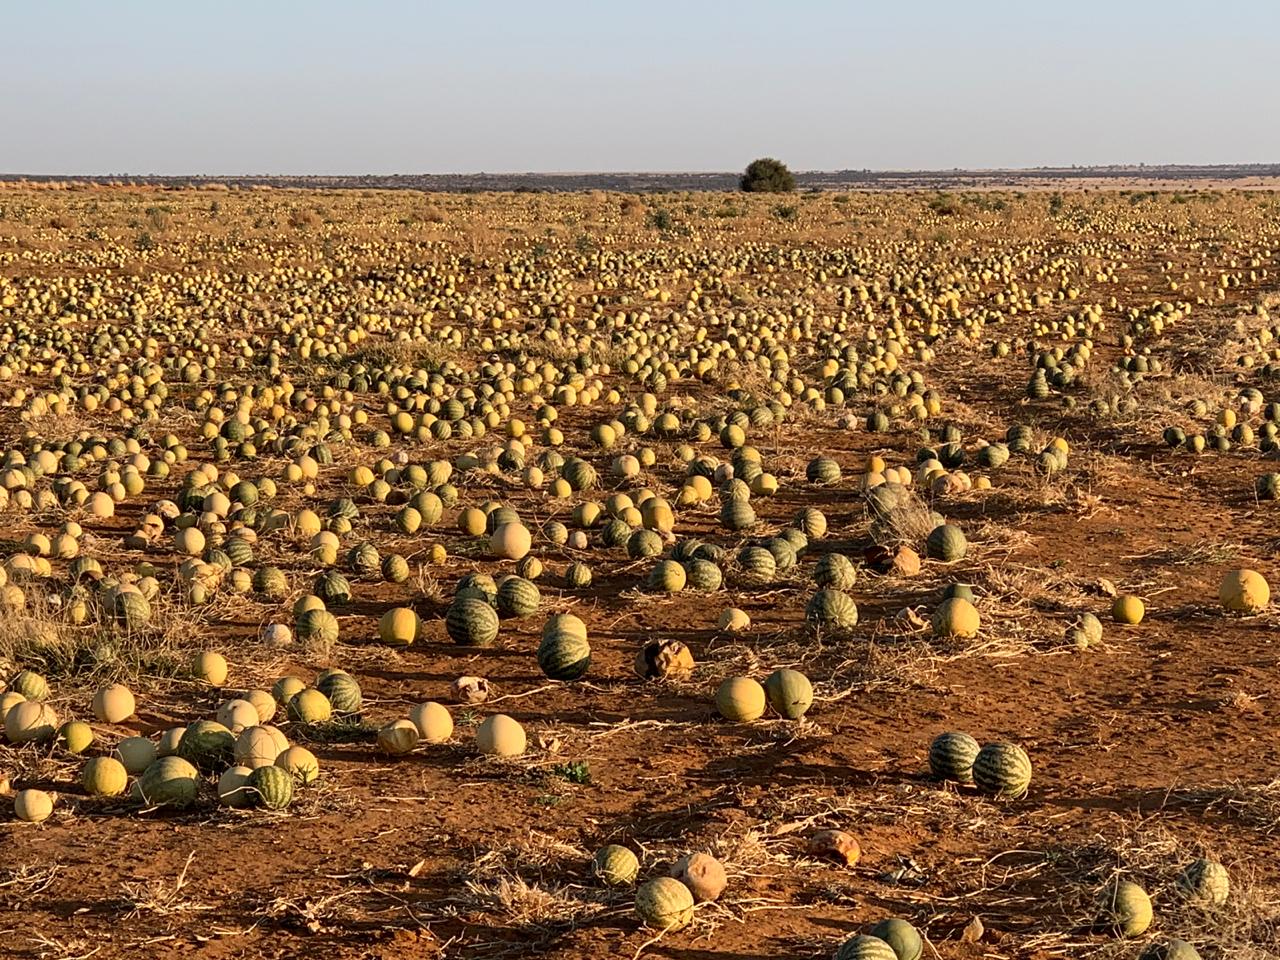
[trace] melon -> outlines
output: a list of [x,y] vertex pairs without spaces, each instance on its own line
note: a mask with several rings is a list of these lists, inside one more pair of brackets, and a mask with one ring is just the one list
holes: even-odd
[[49,688],[45,678],[32,670],[22,670],[13,677],[8,686],[9,692],[15,692],[28,701],[43,701],[48,697]]
[[242,698],[253,706],[258,716],[258,723],[267,723],[273,719],[278,708],[276,700],[269,692],[259,689],[246,691]]
[[390,756],[402,756],[412,752],[419,742],[420,737],[418,729],[413,721],[406,719],[399,719],[383,726],[378,731],[376,740],[378,748],[384,753]]
[[62,725],[58,732],[58,739],[68,753],[75,755],[83,754],[93,744],[95,737],[92,729],[88,724],[81,721],[70,721]]
[[238,734],[245,729],[257,725],[260,721],[257,707],[248,701],[240,698],[236,698],[224,702],[219,708],[216,715],[216,720],[234,734]]
[[135,698],[131,691],[122,684],[116,683],[100,689],[96,692],[92,702],[92,710],[95,717],[102,723],[115,724],[122,722],[135,712]]
[[504,714],[496,714],[485,719],[477,728],[476,737],[477,748],[486,755],[505,757],[519,756],[524,753],[527,745],[526,732],[516,720]]
[[545,627],[537,651],[537,660],[544,674],[550,679],[560,681],[572,681],[580,679],[589,670],[591,659],[591,647],[585,636],[585,628],[580,632],[575,628],[553,627],[554,620]]
[[1226,902],[1230,893],[1230,878],[1226,867],[1217,861],[1201,858],[1190,863],[1180,874],[1177,881],[1178,890],[1188,899],[1205,905],[1220,906]]
[[287,704],[295,694],[306,688],[306,683],[301,679],[295,676],[286,676],[277,680],[272,688],[271,695],[278,703]]
[[635,903],[636,912],[644,924],[652,929],[663,931],[676,930],[686,926],[692,919],[694,912],[694,898],[690,890],[677,879],[670,877],[659,877],[645,883],[637,891]]
[[222,686],[226,681],[229,670],[227,661],[221,654],[210,651],[204,651],[197,654],[193,659],[191,665],[191,675],[197,680],[215,686]]
[[414,707],[409,718],[415,726],[422,741],[428,743],[441,743],[450,739],[453,733],[454,725],[451,714],[442,704],[435,702],[425,702]]
[[52,815],[54,804],[54,795],[38,789],[25,789],[17,792],[14,797],[14,814],[18,820],[31,823],[40,823],[46,820]]
[[244,808],[251,805],[253,798],[249,790],[249,779],[254,770],[247,766],[233,766],[225,770],[219,778],[217,785],[217,791],[219,802],[228,807],[235,808]]
[[823,554],[814,567],[813,576],[815,582],[819,587],[844,591],[850,589],[855,585],[857,577],[856,568],[846,556],[836,553]]
[[667,559],[659,562],[650,573],[648,582],[650,589],[663,593],[677,593],[684,589],[687,581],[687,574],[684,567],[678,561]]
[[541,593],[535,584],[521,576],[506,576],[497,587],[496,606],[500,617],[518,618],[532,615],[539,609],[541,602]]
[[81,785],[91,796],[117,796],[124,793],[128,782],[128,773],[123,763],[113,757],[92,757],[86,764],[81,773]]
[[0,732],[3,732],[3,723],[10,709],[20,703],[25,702],[26,698],[19,693],[11,690],[0,693]]
[[122,739],[116,746],[114,754],[122,763],[128,773],[135,776],[141,774],[157,757],[157,751],[156,744],[147,737],[139,736]]
[[811,707],[813,700],[813,691],[811,683],[805,675],[795,670],[783,668],[773,672],[766,680],[764,686],[769,705],[781,718],[793,720],[800,719]]
[[716,858],[704,853],[693,853],[680,858],[671,868],[670,875],[685,885],[693,896],[694,903],[714,901],[719,898],[728,882],[723,865]]
[[747,722],[755,720],[762,716],[765,710],[767,700],[765,690],[757,681],[748,677],[739,676],[729,678],[722,682],[715,695],[715,703],[718,711],[725,719],[736,722]]
[[957,731],[949,731],[938,735],[930,745],[928,759],[931,773],[935,778],[963,783],[971,782],[973,778],[972,767],[981,749],[978,741],[966,733]]
[[459,645],[486,647],[490,646],[496,641],[500,627],[498,615],[493,606],[484,600],[472,597],[454,598],[446,616],[446,631],[453,642]]
[[220,723],[212,721],[196,721],[186,728],[178,745],[176,755],[199,769],[208,771],[225,766],[233,757],[235,739],[230,729]]
[[886,942],[891,948],[897,960],[920,960],[923,953],[923,942],[919,933],[912,924],[899,918],[887,918],[871,929],[870,935]]
[[250,769],[273,764],[281,751],[279,743],[270,730],[263,726],[257,725],[243,730],[236,739],[233,748],[233,756],[236,764]]
[[1201,960],[1201,956],[1193,945],[1184,940],[1174,938],[1162,943],[1153,943],[1140,955],[1139,960]]
[[963,532],[957,525],[943,523],[934,528],[929,534],[927,540],[927,554],[930,558],[946,563],[952,563],[963,559],[967,552],[967,540]]
[[52,740],[56,736],[58,721],[56,714],[50,706],[41,702],[26,700],[13,705],[5,715],[5,734],[10,742],[17,744]]
[[661,680],[688,676],[696,665],[691,652],[683,642],[676,640],[659,640],[650,642],[638,651],[634,663],[635,672],[645,680]]
[[270,810],[280,810],[285,808],[292,802],[294,780],[290,772],[278,766],[270,765],[254,769],[248,779],[247,786],[250,796],[256,798],[256,803]]
[[290,746],[276,758],[275,765],[285,770],[294,778],[295,782],[308,785],[314,782],[319,776],[319,767],[318,760],[309,749],[299,746]]
[[735,635],[744,633],[750,629],[751,621],[747,613],[737,608],[726,608],[719,617],[717,625],[719,630],[724,633]]
[[947,637],[970,638],[976,636],[980,627],[980,619],[976,606],[961,597],[952,597],[939,604],[932,615],[931,622],[934,637]]
[[199,776],[196,768],[186,760],[177,756],[163,756],[153,762],[135,782],[134,791],[137,799],[150,806],[188,806],[197,800],[199,785]]
[[858,609],[853,599],[841,591],[833,589],[823,589],[814,594],[807,603],[805,609],[805,619],[812,627],[824,629],[847,630],[856,626],[858,622]]
[[1134,882],[1121,880],[1109,885],[1099,897],[1099,924],[1122,937],[1138,937],[1147,930],[1153,919],[1152,903],[1146,891]]
[[616,887],[633,885],[637,877],[640,865],[636,854],[626,847],[616,844],[610,844],[603,847],[595,853],[591,863],[591,875],[607,886]]
[[897,955],[889,944],[878,937],[861,934],[853,937],[843,943],[836,951],[834,960],[898,960]]
[[328,722],[332,716],[332,706],[327,698],[319,690],[312,688],[307,688],[298,692],[288,701],[287,714],[291,720],[306,724],[318,724]]
[[982,746],[974,760],[972,768],[973,780],[981,790],[999,797],[1016,799],[1025,795],[1032,777],[1032,765],[1026,752],[1018,745],[1006,742],[993,742]]
[[356,717],[363,707],[363,698],[361,689],[355,678],[343,670],[330,669],[323,672],[317,677],[316,688],[328,701],[334,714],[343,717]]
[[182,738],[186,731],[186,727],[178,726],[167,729],[162,733],[156,746],[157,756],[161,757],[177,755],[177,750]]
[[409,646],[420,636],[421,624],[418,614],[408,607],[396,607],[385,612],[379,620],[379,636],[382,642],[388,646],[401,647]]
[[1269,604],[1270,594],[1268,583],[1262,575],[1252,569],[1236,569],[1226,573],[1220,583],[1219,598],[1222,605],[1227,611],[1235,613],[1256,614],[1265,610]]
[[1129,625],[1136,625],[1141,622],[1145,614],[1145,605],[1142,599],[1133,595],[1120,595],[1115,598],[1112,607],[1112,617],[1116,622]]
[[521,522],[509,522],[499,525],[490,537],[490,551],[496,557],[507,560],[518,561],[524,558],[530,551],[532,544],[531,532]]

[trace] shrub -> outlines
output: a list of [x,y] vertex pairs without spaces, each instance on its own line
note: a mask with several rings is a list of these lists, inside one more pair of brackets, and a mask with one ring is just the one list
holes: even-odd
[[741,190],[748,192],[769,192],[776,193],[795,191],[795,179],[784,163],[772,158],[762,158],[754,161],[747,167],[740,181]]

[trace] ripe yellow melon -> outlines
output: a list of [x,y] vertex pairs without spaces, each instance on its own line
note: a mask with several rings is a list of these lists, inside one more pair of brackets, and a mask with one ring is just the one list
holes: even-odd
[[518,756],[524,753],[527,745],[526,733],[518,721],[504,714],[497,714],[487,718],[477,727],[476,740],[478,748],[483,754],[506,757]]
[[94,757],[87,762],[82,772],[81,782],[86,792],[94,796],[118,796],[125,791],[129,775],[124,765],[117,759],[110,757]]
[[450,713],[443,705],[436,702],[425,702],[415,707],[410,714],[410,719],[416,727],[422,741],[429,743],[439,743],[447,741],[453,734],[454,724]]
[[38,789],[25,789],[18,792],[14,798],[14,813],[18,820],[31,823],[39,823],[47,820],[52,813],[54,805],[54,795]]
[[749,722],[757,719],[764,714],[767,702],[766,693],[762,685],[752,678],[739,676],[726,679],[717,690],[715,697],[716,708],[725,719],[737,722]]
[[1262,575],[1252,569],[1237,569],[1226,572],[1221,582],[1219,593],[1220,602],[1227,611],[1238,613],[1255,614],[1265,610],[1269,603],[1270,595],[1269,585]]
[[214,686],[222,686],[226,681],[229,670],[227,661],[221,654],[210,651],[204,651],[199,653],[193,658],[191,666],[191,673],[194,678]]
[[1118,595],[1115,599],[1112,606],[1112,617],[1117,622],[1129,625],[1136,625],[1141,622],[1145,614],[1145,605],[1141,598],[1133,595]]
[[497,557],[508,560],[517,561],[525,557],[530,551],[532,544],[531,532],[521,523],[517,522],[502,523],[496,528],[490,539],[490,550]]
[[100,722],[112,724],[120,723],[135,712],[135,697],[125,685],[116,683],[98,690],[93,698],[92,707],[94,715]]

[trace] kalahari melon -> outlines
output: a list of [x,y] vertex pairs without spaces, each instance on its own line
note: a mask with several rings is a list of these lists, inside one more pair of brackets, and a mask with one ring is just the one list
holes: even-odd
[[764,686],[769,705],[778,715],[786,719],[799,719],[809,710],[813,701],[813,691],[811,683],[806,676],[798,671],[784,668],[773,672],[766,680]]
[[659,877],[645,883],[637,891],[635,903],[636,912],[645,925],[652,929],[663,931],[677,930],[688,924],[694,915],[694,898],[690,890],[678,880],[670,877]]
[[938,735],[931,743],[928,757],[930,770],[935,778],[965,783],[973,780],[972,768],[980,750],[980,746],[976,739],[963,732],[949,731]]
[[1006,742],[994,742],[983,745],[973,762],[972,773],[974,781],[981,790],[999,797],[1018,798],[1026,794],[1032,777],[1032,765],[1026,752],[1018,745]]
[[767,701],[765,690],[758,682],[748,677],[738,676],[729,678],[722,682],[715,695],[715,702],[718,711],[725,719],[736,722],[747,722],[755,720],[763,715]]
[[525,752],[527,739],[524,729],[516,720],[504,714],[496,714],[485,719],[477,728],[476,737],[477,748],[484,754],[505,757],[519,756]]
[[639,861],[634,852],[623,846],[610,843],[596,852],[591,863],[591,875],[608,886],[629,886],[634,883],[639,871]]

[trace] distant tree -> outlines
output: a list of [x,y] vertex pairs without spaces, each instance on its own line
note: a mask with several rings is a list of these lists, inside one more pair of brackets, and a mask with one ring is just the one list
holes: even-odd
[[791,192],[795,190],[795,179],[784,163],[772,158],[760,158],[752,162],[747,168],[740,181],[740,188],[747,192],[770,192],[774,193]]

